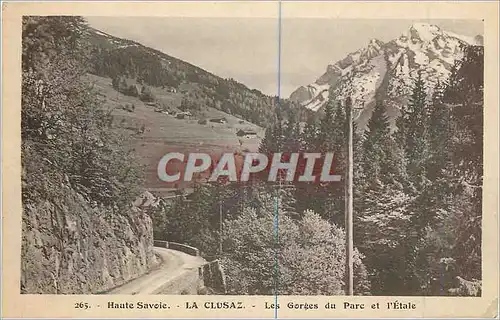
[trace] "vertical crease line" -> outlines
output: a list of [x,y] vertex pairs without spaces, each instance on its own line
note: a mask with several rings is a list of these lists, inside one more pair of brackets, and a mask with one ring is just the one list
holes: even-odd
[[[280,194],[281,184],[280,185],[280,189],[277,190],[275,201],[274,215],[275,215],[274,223],[275,227],[275,258],[275,297],[274,314],[274,318],[277,319],[278,317],[278,299],[279,277],[279,261],[278,257],[279,243],[279,198]],[[279,0],[278,3],[278,61],[277,98],[277,102],[276,107],[279,107],[281,95],[281,40],[282,42],[281,33],[281,0]]]

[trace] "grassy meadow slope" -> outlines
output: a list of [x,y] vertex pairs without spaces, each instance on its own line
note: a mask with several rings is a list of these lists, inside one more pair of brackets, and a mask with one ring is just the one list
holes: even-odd
[[[225,152],[237,152],[247,150],[256,151],[260,141],[264,134],[264,129],[254,124],[211,107],[203,107],[191,117],[184,119],[176,119],[175,114],[181,112],[178,108],[181,104],[183,93],[179,92],[173,93],[158,87],[151,87],[156,99],[156,103],[167,107],[171,114],[155,112],[155,107],[148,105],[136,97],[128,96],[118,92],[112,86],[111,79],[89,74],[87,79],[99,93],[100,97],[105,100],[104,107],[112,112],[114,116],[114,127],[118,130],[126,130],[135,136],[133,148],[146,168],[146,188],[152,190],[167,190],[175,186],[164,183],[157,178],[156,171],[158,162],[163,155],[168,152],[204,152],[212,154],[219,154]],[[240,129],[249,129],[258,133],[253,137],[237,137],[236,132]],[[215,118],[225,118],[228,123],[217,123],[208,121]],[[126,111],[121,106],[134,105],[134,112]],[[207,124],[201,124],[197,122],[203,119],[207,119]],[[186,184],[177,184],[179,188],[186,187]],[[144,133],[138,133],[144,125]]]

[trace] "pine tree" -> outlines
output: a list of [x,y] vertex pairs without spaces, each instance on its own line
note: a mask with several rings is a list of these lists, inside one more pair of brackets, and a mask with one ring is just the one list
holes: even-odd
[[444,88],[439,82],[434,91],[432,99],[432,108],[430,112],[428,124],[429,152],[429,158],[426,165],[427,178],[433,182],[444,174],[443,170],[450,161],[451,152],[450,148],[451,134],[451,116],[449,107],[442,102],[444,92]]
[[261,142],[259,146],[259,152],[269,155],[276,152],[283,152],[284,140],[283,115],[282,107],[278,104],[276,108],[276,112],[274,120],[271,124],[266,130],[264,138]]
[[[336,109],[335,100],[331,99],[328,102],[325,107],[325,115],[321,118],[319,127],[318,138],[317,147],[318,145],[318,152],[323,153],[333,151],[334,148],[339,147],[335,145],[336,139],[335,135],[336,131],[336,124],[335,111]],[[342,127],[346,126],[342,122]]]
[[406,179],[401,157],[401,151],[397,143],[395,136],[391,132],[389,120],[385,112],[385,107],[381,101],[377,101],[367,127],[368,129],[364,134],[364,138],[358,142],[361,150],[357,151],[362,153],[362,158],[360,155],[358,161],[360,163],[364,178],[366,182],[373,181],[371,182],[379,181],[385,184],[391,184],[400,189]]
[[304,129],[301,134],[302,134],[302,139],[301,137],[302,145],[302,149],[310,152],[317,151],[316,147],[318,139],[318,126],[314,117],[310,117],[307,121],[305,125]]
[[[302,182],[296,183],[294,196],[296,200],[296,212],[303,212],[308,209],[317,210],[321,206],[316,195],[318,186],[314,180],[313,182]],[[303,131],[301,131],[301,149],[305,152],[318,152],[318,126],[314,117],[308,118]]]
[[274,146],[276,141],[275,138],[275,130],[274,126],[271,126],[266,129],[264,137],[260,143],[259,148],[259,152],[261,153],[268,154],[273,150],[276,148]]
[[300,123],[298,121],[298,116],[296,112],[292,111],[289,114],[288,120],[285,123],[283,130],[283,152],[299,152],[301,149],[303,143],[302,142]]
[[424,81],[422,78],[422,72],[419,72],[408,104],[402,115],[404,124],[402,132],[405,136],[405,155],[407,158],[407,170],[411,177],[410,178],[415,188],[421,187],[425,179],[425,164],[428,157],[428,126],[429,108],[427,100],[427,95]]
[[[389,150],[390,130],[388,118],[385,113],[385,109],[381,101],[377,101],[371,117],[368,123],[368,130],[365,134],[365,137],[363,142],[364,158],[364,166],[363,170],[366,176],[372,181],[382,181],[389,168],[389,154],[391,150]],[[381,171],[385,168],[385,172]]]

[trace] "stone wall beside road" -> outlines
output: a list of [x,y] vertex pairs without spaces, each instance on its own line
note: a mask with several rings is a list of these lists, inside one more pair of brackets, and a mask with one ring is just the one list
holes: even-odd
[[[219,260],[215,260],[207,263],[196,269],[190,270],[168,283],[159,290],[158,293],[183,294],[226,294],[226,288],[224,272]],[[196,248],[188,245],[162,240],[154,240],[154,246],[164,248],[180,251],[193,256],[200,256],[199,250]]]

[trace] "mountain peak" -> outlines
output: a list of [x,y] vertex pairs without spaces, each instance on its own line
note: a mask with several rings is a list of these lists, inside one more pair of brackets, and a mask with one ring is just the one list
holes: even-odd
[[369,40],[368,47],[374,47],[378,49],[384,45],[384,42],[378,39],[374,38],[373,38]]
[[437,25],[423,22],[414,22],[410,27],[410,29],[423,30],[435,30],[439,31],[440,29]]
[[434,38],[442,33],[441,29],[436,25],[431,24],[427,23],[417,22],[411,25],[408,31],[408,37],[411,39],[418,39],[422,41],[428,42],[433,40]]
[[328,100],[330,93],[337,99],[341,100],[350,95],[354,105],[366,111],[357,123],[362,127],[370,117],[370,113],[377,95],[383,95],[386,102],[386,110],[392,120],[396,117],[402,104],[406,103],[407,98],[411,94],[414,78],[418,73],[422,73],[423,78],[431,88],[435,86],[437,82],[443,82],[450,76],[452,66],[463,56],[463,43],[481,45],[482,41],[481,36],[473,37],[457,34],[443,29],[430,23],[416,22],[409,26],[400,37],[387,42],[383,42],[377,39],[370,39],[364,47],[354,52],[349,53],[346,57],[329,66],[324,74],[319,77],[314,83],[300,88],[291,94],[290,99],[297,101],[303,106],[317,112]]

